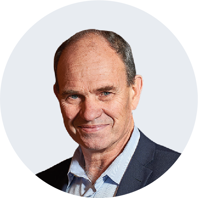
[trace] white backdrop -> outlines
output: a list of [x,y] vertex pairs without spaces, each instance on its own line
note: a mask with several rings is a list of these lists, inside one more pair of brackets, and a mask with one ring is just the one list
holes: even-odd
[[[12,50],[23,35],[30,27],[40,19],[51,12],[65,5],[65,1],[63,2],[53,4],[48,2],[47,9],[45,5],[46,1],[40,1],[40,3],[36,1],[23,5],[23,9],[18,10],[21,6],[17,7],[20,1],[18,1],[16,6],[15,1],[10,4],[5,6],[1,13],[2,14],[1,19],[4,19],[3,24],[3,30],[1,38],[1,54],[3,54],[1,62],[1,75]],[[14,152],[9,143],[5,133],[1,133],[1,151],[3,151],[1,155],[4,162],[1,169],[3,175],[2,179],[3,183],[2,184],[6,190],[0,193],[7,193],[7,198],[18,193],[21,197],[42,196],[47,192],[51,195],[57,196],[58,192],[50,188],[46,187],[46,185],[40,183],[25,166]],[[194,6],[189,4],[179,5],[179,9],[176,3],[175,5],[166,0],[166,4],[157,5],[155,1],[151,1],[155,4],[155,9],[147,4],[146,1],[139,1],[139,3],[132,1],[132,5],[144,10],[157,18],[167,26],[177,37],[185,49],[191,61],[192,65],[196,65],[197,61],[195,57],[196,49],[192,48],[192,45],[196,47],[196,37],[197,31],[191,23],[193,23],[195,12],[193,12]],[[197,162],[193,158],[193,154],[190,153],[196,149],[193,140],[197,139],[194,132],[189,144],[181,158],[175,166],[155,184],[133,194],[133,196],[137,196],[139,197],[145,194],[151,193],[159,197],[159,192],[161,197],[171,195],[171,197],[181,192],[181,196],[186,193],[193,192],[193,186],[192,178],[189,177],[189,172],[193,175],[197,174],[195,173]],[[167,192],[163,192],[163,184],[166,184],[166,189],[171,189]],[[184,181],[191,180],[191,185],[188,186],[188,183]],[[197,127],[197,122],[193,130],[195,131]],[[190,165],[189,167],[187,161],[191,160]],[[60,196],[64,196],[63,193],[59,192]],[[32,192],[32,184],[34,187],[34,192]],[[186,14],[189,8],[188,18]],[[193,69],[197,72],[197,67]],[[16,88],[13,83],[14,90],[16,90]],[[186,95],[188,90],[184,90]],[[185,16],[183,11],[185,7]],[[1,126],[1,131],[3,130],[3,126]],[[176,13],[177,17],[173,18]],[[167,5],[171,4],[171,8]],[[195,20],[193,24],[197,24]],[[37,145],[35,141],[35,149]],[[156,188],[160,190],[155,191]],[[8,189],[14,189],[11,191]],[[135,54],[134,56],[136,62]]]

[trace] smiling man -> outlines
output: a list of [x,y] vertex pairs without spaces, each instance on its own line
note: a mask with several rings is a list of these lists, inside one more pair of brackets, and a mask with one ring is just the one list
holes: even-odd
[[65,126],[67,131],[70,135],[79,145],[72,158],[64,161],[43,172],[36,175],[49,184],[59,189],[72,194],[88,197],[111,197],[121,195],[135,191],[147,185],[155,180],[163,174],[176,160],[180,154],[157,144],[148,139],[134,124],[132,112],[137,107],[142,88],[142,77],[136,74],[135,67],[130,46],[124,39],[115,33],[107,31],[93,30],[86,30],[76,34],[62,44],[57,50],[54,61],[54,65],[56,80],[54,87],[55,94],[59,102]]

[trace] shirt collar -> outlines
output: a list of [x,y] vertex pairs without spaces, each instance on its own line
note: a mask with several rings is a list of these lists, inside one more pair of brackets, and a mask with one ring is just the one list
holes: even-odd
[[119,184],[132,157],[138,144],[140,136],[140,133],[138,129],[134,125],[134,129],[130,139],[129,140],[123,151],[112,163],[105,172],[112,180],[118,184]]
[[[102,177],[104,177],[106,175],[112,179],[110,180],[112,180],[118,184],[119,184],[130,161],[134,153],[139,141],[140,135],[140,133],[138,129],[134,125],[134,129],[132,134],[128,142],[123,151],[112,163],[101,176]],[[84,166],[85,168],[85,162],[83,154],[81,149],[80,146],[76,149],[76,150],[73,156],[68,173],[68,178],[69,182],[68,184],[69,186],[72,181],[74,176],[81,177],[85,178],[85,179],[89,180],[85,172]]]
[[82,177],[86,179],[89,179],[86,174],[85,171],[85,162],[83,154],[80,145],[76,150],[73,156],[70,166],[68,173],[69,184],[73,178],[73,176]]

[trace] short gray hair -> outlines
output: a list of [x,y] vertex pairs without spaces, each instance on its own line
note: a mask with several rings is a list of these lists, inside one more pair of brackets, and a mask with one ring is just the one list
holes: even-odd
[[113,50],[120,56],[126,67],[127,83],[128,87],[129,86],[134,83],[134,79],[136,75],[136,70],[131,48],[129,44],[119,35],[111,31],[98,30],[94,29],[87,29],[89,30],[84,30],[77,33],[61,44],[57,50],[54,57],[54,69],[56,81],[55,84],[57,91],[59,91],[59,87],[57,77],[57,66],[61,55],[65,48],[81,39],[86,36],[90,34],[94,34],[103,37],[108,43]]

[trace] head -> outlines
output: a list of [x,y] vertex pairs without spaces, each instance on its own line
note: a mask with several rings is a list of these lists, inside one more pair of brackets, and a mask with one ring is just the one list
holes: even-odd
[[61,110],[63,117],[65,126],[71,137],[84,148],[93,151],[101,151],[110,149],[120,144],[129,137],[133,129],[133,119],[132,112],[137,106],[140,96],[142,85],[142,80],[141,76],[137,76],[135,72],[135,67],[130,47],[126,41],[118,35],[112,32],[95,30],[88,30],[78,33],[62,44],[58,49],[55,55],[54,67],[55,69],[56,82],[54,86],[54,91],[59,101]]
[[77,33],[61,44],[57,50],[55,54],[54,61],[54,69],[56,82],[55,83],[56,89],[59,90],[59,87],[57,79],[57,68],[60,57],[63,51],[69,46],[73,44],[84,37],[91,35],[89,34],[101,36],[103,38],[104,38],[109,45],[117,54],[122,60],[125,66],[127,78],[127,83],[129,87],[133,82],[134,84],[134,79],[136,75],[135,63],[134,62],[131,48],[129,44],[119,35],[113,32],[109,31],[105,31],[93,29],[88,29],[90,30],[85,30]]

